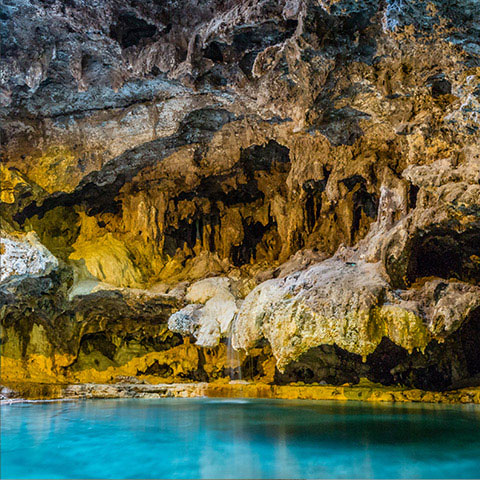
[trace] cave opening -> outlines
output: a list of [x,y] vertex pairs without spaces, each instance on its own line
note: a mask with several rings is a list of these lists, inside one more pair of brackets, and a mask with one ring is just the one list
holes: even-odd
[[394,372],[394,367],[407,361],[409,356],[407,350],[396,344],[387,337],[384,336],[374,351],[367,358],[366,364],[368,368],[367,378],[371,381],[376,383],[380,383],[384,385],[391,385],[398,383],[398,379]]
[[476,308],[469,316],[457,333],[463,353],[465,361],[466,371],[470,379],[475,378],[474,382],[470,381],[470,385],[474,384],[478,386],[480,385],[480,308]]
[[358,383],[360,377],[360,373],[365,369],[360,356],[349,352],[335,345],[325,345],[311,348],[311,349],[304,353],[296,360],[286,366],[284,372],[280,372],[277,368],[274,376],[274,383],[281,385],[301,381],[306,384],[319,383],[325,383],[333,385],[340,385],[344,383]]
[[238,267],[250,263],[251,260],[256,260],[256,250],[257,246],[263,239],[267,231],[271,228],[276,228],[276,222],[272,221],[267,225],[264,225],[260,222],[249,219],[242,221],[244,233],[243,241],[238,245],[231,248],[231,259],[233,264]]
[[223,59],[222,46],[219,42],[215,41],[211,41],[205,48],[203,53],[205,58],[207,58],[217,63],[223,62],[224,58]]
[[407,269],[407,279],[410,284],[414,283],[417,279],[434,276],[446,279],[454,279],[474,284],[480,283],[480,229],[471,229],[461,233],[455,232],[446,228],[439,227],[428,232],[418,232],[411,242],[411,254]]
[[289,19],[281,24],[274,22],[264,22],[261,26],[253,25],[244,26],[237,29],[233,37],[232,46],[236,52],[242,53],[254,50],[260,51],[268,47],[282,42],[293,35],[298,25],[298,20]]
[[138,45],[143,39],[152,38],[157,32],[157,28],[153,25],[148,23],[144,20],[135,16],[132,12],[123,12],[120,13],[116,22],[110,26],[110,37],[117,41],[123,48],[126,48]]
[[444,95],[451,94],[452,90],[452,86],[450,81],[446,77],[444,73],[438,73],[427,78],[427,83],[431,90],[431,94],[434,98],[438,98]]
[[353,244],[358,235],[361,235],[361,228],[362,214],[375,221],[378,211],[378,196],[374,193],[370,193],[367,188],[368,181],[360,175],[356,174],[346,178],[341,181],[352,195],[353,213],[352,222],[350,232],[350,240]]
[[409,209],[413,209],[416,207],[417,203],[419,188],[419,187],[413,184],[409,184],[408,195],[408,205]]
[[254,380],[256,376],[261,377],[264,373],[260,356],[252,356],[248,355],[242,364],[241,369],[242,374],[245,379]]
[[366,364],[368,368],[366,375],[369,380],[386,385],[400,385],[427,390],[443,391],[453,389],[476,386],[480,386],[480,307],[470,313],[470,314],[461,327],[442,343],[435,340],[431,341],[423,353],[417,350],[409,353],[404,348],[397,345],[388,338],[384,337],[373,353],[368,356]]
[[356,384],[363,376],[373,382],[388,386],[395,385],[425,390],[442,391],[453,389],[480,386],[480,308],[476,308],[468,317],[462,326],[442,343],[432,340],[423,352],[416,349],[411,353],[385,336],[373,352],[367,356],[366,362],[363,362],[360,356],[349,352],[335,345],[324,345],[310,349],[288,365],[283,372],[276,370],[274,380],[275,384],[285,384],[301,381],[307,384],[322,382],[339,385],[346,382]]
[[[167,227],[164,233],[164,237],[163,254],[173,257],[178,249],[182,250],[186,247],[192,251],[199,241],[203,249],[211,252],[215,252],[215,227],[220,224],[219,214],[216,208],[212,207],[212,211],[208,214],[203,215],[198,211],[193,217],[185,219],[179,221],[177,226],[171,225]],[[209,235],[205,238],[204,232],[207,227],[210,227],[209,231]]]
[[186,243],[188,248],[193,249],[198,237],[203,229],[203,224],[200,226],[200,220],[191,220],[189,219],[180,221],[178,227],[170,226],[165,230],[164,239],[163,253],[172,257],[173,257],[178,249],[183,249]]
[[311,233],[314,229],[320,216],[322,205],[322,194],[325,189],[327,180],[325,178],[320,180],[314,180],[312,179],[305,182],[302,187],[306,194],[305,207],[304,206],[305,212],[306,229],[308,233]]

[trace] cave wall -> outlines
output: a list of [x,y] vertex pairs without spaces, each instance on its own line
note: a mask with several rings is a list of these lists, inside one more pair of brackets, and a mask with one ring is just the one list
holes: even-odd
[[[227,336],[231,337],[251,378],[282,383],[293,381],[343,383],[365,377],[378,382],[440,389],[476,381],[478,366],[474,340],[480,300],[480,42],[480,11],[477,0],[435,1],[262,1],[257,2],[90,0],[23,0],[1,4],[0,102],[2,265],[8,274],[0,282],[3,372],[12,378],[111,381],[120,376],[137,376],[151,379],[212,380],[228,376]],[[189,289],[207,277],[228,278],[229,286],[194,301]],[[184,325],[170,328],[169,318],[179,312]]]

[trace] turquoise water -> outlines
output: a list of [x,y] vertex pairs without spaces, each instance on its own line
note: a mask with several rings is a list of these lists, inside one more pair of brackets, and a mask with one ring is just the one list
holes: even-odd
[[1,407],[1,478],[114,478],[379,478],[480,478],[480,408],[473,406],[398,405],[268,400],[172,399],[153,400],[96,400],[13,404]]

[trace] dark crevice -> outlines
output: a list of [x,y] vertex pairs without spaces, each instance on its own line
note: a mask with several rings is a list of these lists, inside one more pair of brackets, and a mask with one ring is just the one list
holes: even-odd
[[407,269],[407,279],[410,284],[420,278],[433,276],[448,279],[454,279],[475,284],[480,284],[480,248],[480,229],[471,229],[461,233],[449,230],[443,227],[439,227],[426,232],[419,231],[411,242],[411,252]]
[[210,379],[204,368],[206,364],[205,354],[202,348],[197,349],[198,355],[198,365],[197,369],[189,374],[189,378],[194,381],[201,382],[206,382]]
[[173,375],[173,369],[166,363],[161,364],[156,360],[143,371],[137,371],[137,375],[152,375],[165,378],[165,377],[169,377]]
[[[466,368],[469,378],[475,378],[475,382],[469,382],[476,386],[480,386],[480,308],[473,311],[463,325],[455,335],[458,338],[465,357]],[[469,379],[467,379],[467,384]]]
[[252,177],[245,183],[240,183],[236,186],[229,183],[229,180],[237,178],[243,173],[239,171],[227,174],[217,175],[202,178],[198,186],[192,191],[180,193],[173,201],[192,200],[199,198],[207,198],[212,202],[220,201],[227,206],[251,203],[265,196],[258,188],[256,180]]
[[124,48],[139,45],[141,41],[153,37],[157,33],[157,29],[155,26],[148,23],[142,19],[138,18],[132,13],[126,12],[120,14],[115,23],[110,26],[110,36],[120,44]]
[[[157,336],[145,335],[145,333],[137,334],[139,344],[147,350],[164,351],[182,344],[184,340],[180,334],[168,331],[168,335],[161,335]],[[124,342],[129,343],[125,337]],[[132,334],[132,339],[135,338]]]
[[408,351],[397,345],[388,338],[384,337],[373,353],[368,355],[366,364],[368,368],[367,378],[373,382],[385,385],[391,385],[395,384],[397,380],[392,370],[398,365],[408,360]]
[[417,200],[419,189],[416,185],[410,184],[408,192],[408,205],[409,209],[413,209],[415,208],[417,204]]
[[322,204],[322,194],[326,187],[327,179],[325,178],[321,180],[309,180],[304,183],[302,187],[306,194],[305,207],[305,211],[306,227],[307,233],[311,233],[314,229],[317,222],[320,217],[320,215]]
[[283,373],[277,370],[275,372],[274,383],[279,384],[285,384],[302,381],[307,384],[316,383],[326,383],[334,385],[340,385],[347,382],[352,383],[358,383],[362,369],[362,361],[360,356],[348,352],[334,345],[323,345],[311,349],[304,353],[295,361],[288,365]]
[[431,93],[434,98],[438,98],[444,95],[451,94],[452,88],[450,81],[448,81],[443,73],[439,73],[431,76],[427,80],[428,84],[431,89]]
[[204,50],[203,55],[204,53],[204,57],[209,59],[216,63],[223,62],[222,44],[216,41],[213,41],[208,44]]
[[178,249],[183,249],[185,245],[192,250],[199,240],[203,248],[209,251],[214,251],[215,247],[214,238],[209,238],[208,244],[203,245],[203,237],[205,226],[210,225],[212,234],[215,232],[214,227],[219,225],[219,218],[213,214],[203,216],[198,215],[191,219],[186,219],[179,222],[178,227],[171,226],[167,227],[164,233],[164,242],[163,253],[173,257]]
[[289,20],[282,25],[279,25],[274,22],[266,22],[260,25],[248,26],[244,26],[237,28],[233,38],[232,46],[236,51],[241,53],[253,50],[263,50],[268,47],[282,42],[293,35],[297,26],[297,21],[293,20]]
[[260,50],[256,50],[249,52],[242,56],[242,57],[239,61],[239,67],[246,76],[251,80],[253,79],[252,70],[256,59],[258,54],[260,53]]
[[240,156],[239,165],[250,177],[257,171],[265,171],[269,172],[274,169],[282,173],[289,173],[291,165],[290,164],[289,149],[273,140],[270,140],[266,145],[254,145],[242,150]]
[[263,367],[262,366],[262,362],[263,358],[259,356],[247,356],[242,364],[241,369],[242,374],[243,378],[249,380],[253,380],[257,377],[260,377],[264,375]]
[[254,222],[250,219],[242,219],[244,235],[243,241],[240,245],[231,247],[231,257],[232,263],[236,266],[241,266],[249,263],[253,260],[256,260],[256,247],[262,240],[265,234],[271,229],[276,229],[276,221],[270,220],[269,224],[265,225],[259,222]]
[[353,192],[352,198],[353,204],[353,214],[351,230],[351,235],[350,242],[354,242],[361,226],[362,213],[373,220],[377,217],[378,207],[378,196],[374,193],[369,193],[367,189],[367,183],[366,179],[359,175],[353,175],[340,181],[342,183],[346,186],[349,191]]

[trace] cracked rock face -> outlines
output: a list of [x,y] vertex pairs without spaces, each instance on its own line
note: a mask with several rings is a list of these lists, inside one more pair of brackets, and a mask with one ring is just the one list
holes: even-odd
[[[244,378],[278,383],[301,382],[356,383],[362,376],[376,382],[439,389],[478,383],[480,376],[480,15],[477,1],[265,0],[254,1],[6,0],[0,4],[0,104],[1,176],[0,219],[2,223],[0,302],[2,337],[2,376],[10,380],[65,381],[107,381],[134,376],[151,381],[211,381],[244,370]],[[227,342],[240,351],[233,366],[228,363]]]

